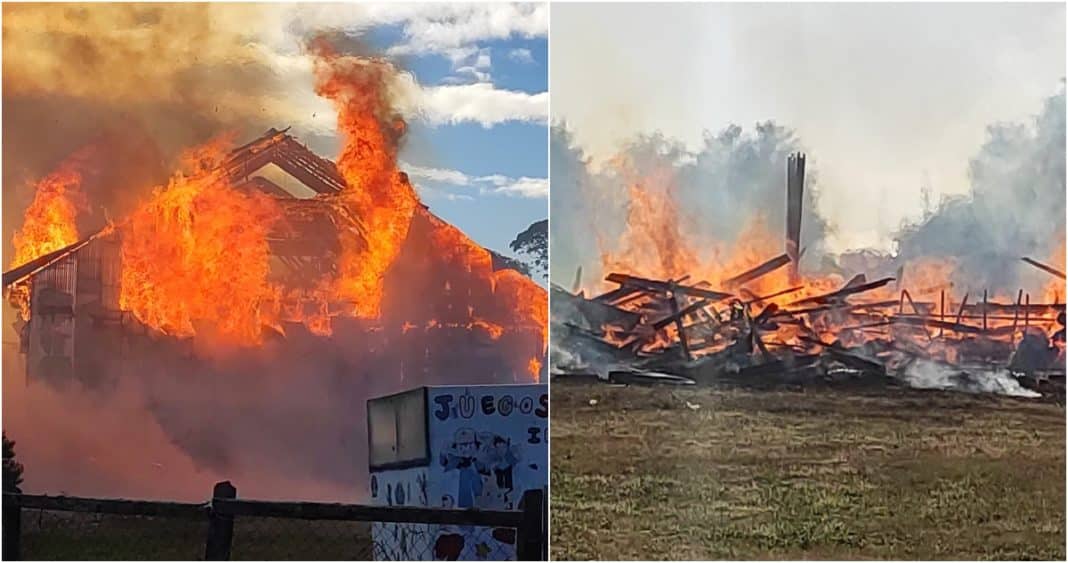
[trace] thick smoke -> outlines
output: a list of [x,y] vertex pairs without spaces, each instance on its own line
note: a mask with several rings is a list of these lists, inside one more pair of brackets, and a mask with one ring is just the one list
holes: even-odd
[[262,5],[164,4],[4,4],[3,9],[3,220],[3,256],[10,256],[12,231],[21,224],[21,214],[33,197],[33,185],[71,153],[88,145],[97,147],[97,157],[89,165],[107,176],[93,179],[85,191],[94,208],[84,227],[91,230],[131,209],[152,186],[165,181],[180,151],[225,131],[247,139],[280,124],[287,77],[278,74],[265,51],[252,45],[245,34],[276,11]]
[[[573,143],[565,125],[554,125],[551,136],[552,274],[554,283],[570,288],[579,265],[584,267],[583,287],[594,287],[605,272],[598,271],[602,252],[620,250],[615,246],[626,222],[630,200],[627,190],[634,177],[656,179],[646,184],[646,190],[665,189],[658,184],[668,184],[679,214],[679,235],[693,246],[700,247],[720,243],[732,244],[758,219],[773,233],[785,233],[786,198],[785,193],[786,159],[791,153],[805,150],[791,130],[770,122],[758,123],[750,133],[734,124],[717,133],[706,132],[703,144],[698,150],[689,150],[680,143],[658,134],[640,136],[625,146],[611,162],[596,169]],[[803,266],[818,265],[829,226],[816,210],[819,187],[818,177],[810,160],[807,172],[802,233]]]
[[[810,147],[816,154],[808,162],[802,231],[802,271],[842,274],[895,275],[903,268],[927,259],[952,264],[952,280],[960,292],[988,289],[997,294],[1014,294],[1018,287],[1037,294],[1050,280],[1049,276],[1019,261],[1025,255],[1063,269],[1065,198],[1065,94],[1063,84],[1059,92],[1047,100],[1040,113],[1027,123],[997,123],[988,127],[986,141],[967,165],[972,189],[964,196],[946,199],[917,223],[901,226],[894,255],[864,248],[838,256],[825,255],[823,242],[833,228],[834,217],[821,217],[816,206],[819,195],[819,147]],[[618,173],[622,161],[637,175],[665,179],[671,183],[682,237],[695,246],[715,242],[734,244],[752,218],[761,218],[769,231],[778,235],[785,225],[785,163],[789,153],[806,149],[790,129],[767,121],[747,132],[734,124],[715,134],[707,133],[700,149],[691,151],[678,142],[658,134],[639,136],[625,146],[611,162],[593,165],[575,144],[565,125],[554,125],[551,135],[552,177],[552,277],[554,283],[571,289],[578,266],[584,266],[583,288],[597,287],[602,251],[611,250],[625,224],[629,201],[627,175]]]
[[[1063,82],[1060,92],[1046,100],[1041,112],[1029,123],[997,123],[988,127],[986,141],[969,163],[970,191],[966,196],[943,201],[935,211],[916,224],[904,226],[897,238],[899,263],[922,257],[944,258],[954,261],[954,281],[966,288],[1011,290],[1023,286],[1033,292],[1050,279],[1048,275],[1020,263],[1020,256],[1028,256],[1047,262],[1064,243],[1065,193],[1065,92]],[[1053,265],[1063,269],[1064,263]]]

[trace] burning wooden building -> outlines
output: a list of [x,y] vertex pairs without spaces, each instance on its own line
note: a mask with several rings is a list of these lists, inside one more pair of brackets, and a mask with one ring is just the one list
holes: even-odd
[[[412,211],[395,256],[381,276],[380,296],[338,292],[334,282],[358,266],[345,253],[364,258],[378,227],[349,202],[348,183],[336,164],[313,153],[284,130],[271,129],[260,137],[231,151],[210,167],[211,188],[231,190],[266,214],[246,217],[251,230],[264,221],[265,258],[254,286],[241,286],[249,274],[239,262],[252,260],[240,233],[222,242],[225,260],[186,271],[188,264],[169,261],[175,247],[158,247],[142,253],[134,244],[155,244],[153,231],[144,231],[135,217],[118,221],[74,243],[35,258],[2,274],[9,301],[20,311],[16,326],[29,380],[102,382],[124,371],[142,369],[147,357],[167,352],[181,358],[197,357],[199,349],[222,342],[299,348],[323,341],[348,349],[353,359],[387,355],[394,373],[381,376],[408,380],[407,386],[429,382],[524,382],[538,379],[545,352],[547,294],[515,269],[516,262],[480,247],[419,203]],[[172,269],[189,293],[160,292],[152,269]],[[208,221],[202,217],[183,217],[180,211],[160,207],[155,222]],[[226,237],[247,227],[233,220],[217,228]],[[197,283],[233,286],[209,292]],[[160,301],[147,308],[138,301],[150,298]],[[410,190],[406,176],[399,172],[397,181]],[[205,292],[213,302],[199,303]],[[166,192],[182,193],[173,184]],[[159,263],[137,263],[147,257]],[[184,307],[179,316],[170,308]]]

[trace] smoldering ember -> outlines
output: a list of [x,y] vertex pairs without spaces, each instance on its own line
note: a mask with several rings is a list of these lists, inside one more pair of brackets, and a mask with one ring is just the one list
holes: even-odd
[[232,479],[248,498],[363,500],[367,470],[366,399],[423,385],[537,382],[545,368],[548,298],[517,261],[482,248],[422,204],[396,159],[405,124],[391,109],[383,85],[391,70],[384,61],[316,52],[317,91],[336,105],[342,149],[336,163],[313,153],[285,129],[273,129],[238,147],[223,137],[190,150],[180,171],[128,215],[86,230],[84,183],[92,181],[93,170],[122,167],[124,162],[100,162],[92,146],[71,156],[41,181],[14,241],[16,256],[2,280],[7,298],[20,314],[14,321],[23,371],[24,385],[14,387],[15,407],[5,414],[5,428],[17,438],[33,489],[82,495],[202,499],[206,483]]
[[[846,280],[799,273],[805,167],[805,155],[791,154],[785,165],[786,221],[781,254],[732,256],[736,270],[714,272],[716,284],[701,277],[702,264],[678,262],[685,249],[672,249],[675,269],[694,271],[666,279],[651,279],[626,271],[606,271],[605,280],[614,287],[597,295],[585,295],[580,267],[572,289],[551,287],[552,376],[620,384],[701,385],[728,382],[752,385],[832,385],[903,386],[1065,400],[1065,272],[1035,257],[1019,256],[1018,268],[1037,269],[1050,277],[1041,295],[1018,289],[1010,295],[956,290],[948,275],[949,264],[928,262],[899,265],[894,276],[869,277],[861,272]],[[671,233],[676,224],[629,232],[663,236],[649,243],[659,248],[679,242]],[[643,208],[628,217],[664,218],[644,196],[630,202]],[[768,249],[766,239],[752,246]],[[1058,251],[1063,262],[1063,238]]]

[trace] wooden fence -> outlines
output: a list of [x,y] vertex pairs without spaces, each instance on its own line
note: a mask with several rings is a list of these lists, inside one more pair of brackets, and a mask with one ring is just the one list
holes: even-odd
[[470,526],[514,529],[517,560],[530,561],[547,560],[547,510],[543,490],[528,491],[523,495],[519,511],[473,510],[409,507],[391,507],[333,503],[261,501],[237,499],[237,489],[228,481],[215,484],[210,502],[188,503],[3,493],[3,560],[18,560],[22,558],[21,540],[22,509],[33,509],[49,511],[154,517],[207,521],[207,529],[203,551],[205,560],[230,560],[235,518],[267,518]]

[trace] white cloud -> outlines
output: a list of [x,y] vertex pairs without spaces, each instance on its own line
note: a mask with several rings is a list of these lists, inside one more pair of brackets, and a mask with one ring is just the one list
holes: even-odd
[[530,49],[520,48],[509,50],[508,58],[513,61],[523,64],[532,64],[535,62]]
[[406,163],[401,163],[401,167],[410,177],[427,180],[459,186],[466,186],[470,184],[470,177],[462,172],[455,170],[420,166]]
[[[527,198],[547,198],[549,182],[547,178],[533,178],[524,176],[516,178],[500,174],[480,176],[472,176],[456,170],[420,166],[401,162],[401,167],[420,187],[432,193],[444,195],[450,193],[426,186],[424,182],[431,182],[459,187],[476,188],[480,194],[500,195]],[[449,199],[471,199],[467,194],[453,194],[461,197]]]
[[485,72],[479,71],[476,67],[468,66],[464,66],[456,69],[457,76],[451,77],[447,77],[443,82],[450,84],[459,84],[471,82],[469,80],[465,80],[464,75],[469,76],[475,82],[490,82],[490,74]]
[[[492,54],[489,48],[480,48],[474,41],[513,36],[544,36],[547,32],[545,5],[505,4],[454,6],[439,4],[414,6],[405,4],[334,5],[302,5],[274,10],[280,30],[268,32],[248,45],[279,75],[279,82],[287,85],[283,96],[272,100],[262,100],[253,108],[251,104],[237,105],[257,112],[270,114],[281,123],[297,125],[301,129],[327,134],[336,127],[336,113],[330,102],[314,94],[311,60],[305,51],[291,47],[302,42],[302,35],[330,23],[351,33],[359,33],[374,25],[402,24],[405,38],[422,37],[413,30],[433,29],[419,48],[422,53],[432,45],[451,48],[463,63],[438,86],[419,85],[412,74],[398,75],[394,88],[398,99],[397,108],[407,119],[423,121],[433,126],[474,122],[487,128],[506,122],[548,123],[548,92],[531,93],[501,89],[491,83]],[[403,48],[414,49],[412,40]]]
[[546,37],[548,32],[548,5],[544,3],[488,3],[463,5],[443,4],[423,6],[415,11],[401,4],[399,8],[377,7],[368,14],[373,18],[381,18],[383,22],[393,19],[392,24],[402,19],[405,42],[389,49],[389,54],[397,55],[416,54],[439,54],[447,56],[455,62],[458,56],[470,56],[478,41],[503,40],[513,37]]
[[506,195],[512,195],[527,198],[544,198],[548,196],[549,183],[547,178],[538,178],[522,177],[498,187],[494,192]]
[[476,59],[474,66],[479,69],[487,70],[491,68],[491,53],[489,48],[485,48],[480,50]]
[[545,92],[534,94],[524,92],[499,89],[488,83],[420,87],[412,81],[405,97],[408,111],[435,125],[468,122],[476,122],[487,128],[500,123],[512,121],[547,123],[549,94]]

